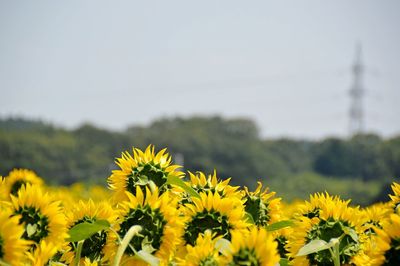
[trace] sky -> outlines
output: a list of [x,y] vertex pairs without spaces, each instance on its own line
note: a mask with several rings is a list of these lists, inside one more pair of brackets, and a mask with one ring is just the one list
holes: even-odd
[[74,1],[4,1],[0,2],[0,117],[19,116],[43,120],[72,129],[87,121],[111,130],[121,130],[132,124],[146,125],[162,117],[202,115],[221,115],[228,118],[241,117],[254,119],[264,137],[321,138],[329,136],[347,136],[349,132],[350,89],[352,82],[351,66],[354,61],[356,43],[362,44],[362,60],[366,67],[363,84],[366,91],[363,99],[366,131],[389,137],[400,133],[400,1],[356,0],[310,1],[207,1],[102,1],[98,0]]

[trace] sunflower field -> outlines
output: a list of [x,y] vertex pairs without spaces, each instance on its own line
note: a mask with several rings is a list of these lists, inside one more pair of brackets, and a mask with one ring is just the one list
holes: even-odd
[[311,194],[309,200],[287,204],[259,182],[254,192],[246,187],[241,188],[230,184],[230,179],[220,180],[215,172],[207,175],[201,172],[182,172],[180,166],[174,164],[166,149],[156,152],[154,146],[149,146],[143,151],[136,148],[116,159],[117,169],[112,171],[107,179],[108,189],[95,185],[87,189],[80,183],[69,187],[50,187],[32,171],[25,169],[14,169],[0,180],[0,265],[114,265],[200,265],[204,266],[223,265],[266,265],[270,266],[287,265],[400,265],[400,184],[393,183],[389,202],[380,203],[364,208],[350,205],[350,201],[325,193]]

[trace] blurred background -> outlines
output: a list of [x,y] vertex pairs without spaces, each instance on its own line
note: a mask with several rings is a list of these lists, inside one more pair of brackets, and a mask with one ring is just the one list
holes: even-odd
[[133,146],[143,148],[152,143],[159,149],[167,147],[175,162],[183,166],[185,170],[211,172],[216,168],[219,178],[232,177],[232,184],[254,187],[257,181],[262,181],[286,201],[307,197],[312,192],[327,191],[364,205],[384,199],[389,191],[389,183],[400,179],[400,2],[395,0],[382,1],[360,0],[316,1],[174,1],[0,1],[0,175],[4,176],[15,167],[30,168],[52,185],[69,185],[76,182],[105,184],[107,178],[115,167],[114,159]]

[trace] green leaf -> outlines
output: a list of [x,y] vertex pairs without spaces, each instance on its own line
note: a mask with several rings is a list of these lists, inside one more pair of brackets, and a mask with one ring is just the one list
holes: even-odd
[[90,238],[91,236],[100,231],[108,229],[110,226],[109,222],[106,220],[97,220],[96,222],[90,223],[86,222],[80,223],[76,225],[69,230],[69,233],[70,237],[66,240],[72,242],[76,242]]
[[200,196],[193,188],[189,186],[180,178],[176,176],[170,175],[167,178],[167,184],[175,185],[176,186],[180,187],[186,191],[190,196],[200,198]]
[[289,260],[287,259],[282,258],[281,260],[280,258],[279,265],[282,266],[289,266]]
[[217,240],[215,244],[215,248],[221,253],[224,255],[228,255],[228,254],[230,251],[230,246],[231,244],[229,240],[222,238],[218,240]]
[[273,231],[281,229],[286,227],[290,227],[294,224],[292,220],[283,220],[285,221],[280,221],[267,226],[266,225],[266,230],[269,231]]
[[149,253],[143,250],[141,250],[135,254],[137,257],[146,262],[151,266],[158,266],[160,264],[160,260],[156,257]]
[[329,243],[323,240],[319,239],[313,240],[308,243],[301,248],[296,256],[302,256],[314,253],[331,248],[332,247],[338,242],[338,239],[336,238],[329,240]]

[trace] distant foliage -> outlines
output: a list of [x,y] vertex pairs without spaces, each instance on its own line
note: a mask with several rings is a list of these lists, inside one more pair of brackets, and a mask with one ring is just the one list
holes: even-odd
[[[122,151],[129,150],[132,146],[143,148],[152,143],[159,147],[168,147],[177,164],[184,164],[185,170],[211,172],[216,168],[220,177],[233,177],[232,182],[238,185],[254,186],[257,180],[270,180],[271,186],[285,194],[300,196],[311,193],[327,180],[335,180],[330,188],[336,193],[353,179],[357,179],[360,197],[352,196],[355,202],[365,204],[377,197],[382,188],[382,195],[387,195],[384,191],[393,178],[400,176],[400,136],[389,139],[383,139],[375,135],[361,135],[348,139],[329,138],[321,141],[293,140],[288,139],[266,140],[261,138],[256,124],[251,120],[242,118],[226,119],[219,117],[193,117],[189,118],[165,118],[156,121],[147,126],[132,126],[122,132],[114,132],[99,128],[89,124],[85,124],[74,130],[66,130],[43,122],[20,119],[4,119],[0,121],[0,173],[6,173],[15,167],[24,167],[33,169],[46,178],[49,183],[66,185],[76,182],[96,183],[102,184],[107,173],[114,168],[113,158],[119,157]],[[292,180],[291,184],[302,183],[303,179],[311,181],[305,188],[286,186],[288,180]],[[345,195],[351,192],[350,188],[341,192]],[[361,195],[366,191],[367,199]]]

